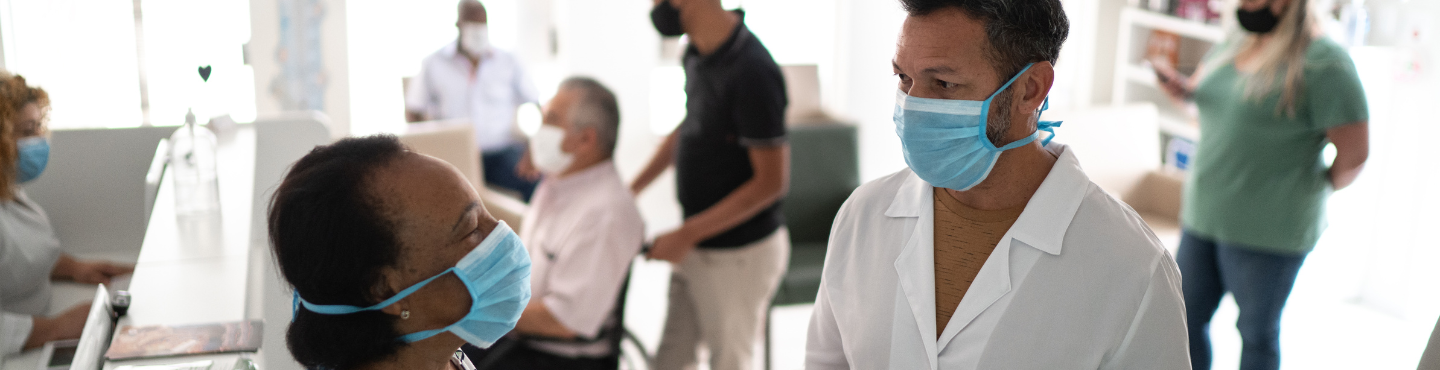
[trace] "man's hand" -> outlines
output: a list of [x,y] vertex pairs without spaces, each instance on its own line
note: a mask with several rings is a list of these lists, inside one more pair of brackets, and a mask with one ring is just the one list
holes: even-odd
[[24,345],[24,349],[38,348],[48,342],[57,340],[76,339],[80,337],[84,328],[91,304],[87,302],[73,306],[61,314],[52,318],[35,317],[33,323],[31,332]]
[[697,241],[692,240],[680,230],[675,230],[660,236],[655,239],[653,246],[647,256],[647,258],[665,260],[677,265],[681,263],[696,247]]

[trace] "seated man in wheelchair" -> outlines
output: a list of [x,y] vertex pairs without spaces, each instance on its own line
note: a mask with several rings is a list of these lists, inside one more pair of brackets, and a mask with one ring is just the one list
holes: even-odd
[[633,258],[639,254],[643,240],[643,222],[632,196],[612,161],[620,119],[615,94],[592,78],[573,77],[562,82],[555,96],[545,107],[542,128],[531,138],[528,159],[521,162],[521,170],[543,174],[519,233],[532,258],[531,299],[513,332],[488,349],[465,347],[468,354],[480,369],[614,369],[618,360],[618,334],[622,333],[617,306]]

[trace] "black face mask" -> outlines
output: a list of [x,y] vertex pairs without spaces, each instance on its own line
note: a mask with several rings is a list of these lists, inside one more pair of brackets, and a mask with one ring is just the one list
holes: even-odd
[[1271,12],[1269,4],[1255,11],[1248,11],[1241,8],[1237,9],[1237,19],[1242,28],[1250,32],[1258,34],[1265,34],[1271,32],[1278,25],[1280,18]]
[[679,10],[670,4],[668,0],[663,0],[655,5],[651,12],[650,16],[653,24],[656,29],[661,35],[671,37],[682,36],[685,32],[682,25]]

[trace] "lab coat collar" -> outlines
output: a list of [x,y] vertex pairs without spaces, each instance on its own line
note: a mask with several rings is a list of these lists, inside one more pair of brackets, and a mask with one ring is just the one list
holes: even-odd
[[933,187],[910,171],[885,213],[886,217],[916,217],[917,221],[894,264],[900,285],[920,333],[932,370],[938,367],[938,353],[966,326],[1011,290],[1009,252],[1016,240],[1052,255],[1060,255],[1063,238],[1090,184],[1074,156],[1064,145],[1053,143],[1045,148],[1059,158],[1011,229],[1002,237],[991,257],[998,259],[982,269],[941,335],[937,336],[935,319]]
[[[1090,183],[1080,166],[1078,160],[1068,146],[1058,143],[1052,143],[1044,148],[1059,157],[1056,162],[1007,235],[1049,254],[1056,255],[1061,253],[1062,241]],[[920,217],[926,210],[933,212],[933,187],[910,171],[884,215],[890,217]]]

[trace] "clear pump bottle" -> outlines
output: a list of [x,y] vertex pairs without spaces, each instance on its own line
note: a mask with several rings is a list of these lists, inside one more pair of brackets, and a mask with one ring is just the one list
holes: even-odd
[[187,112],[185,124],[175,131],[170,138],[170,176],[174,181],[176,213],[178,217],[199,216],[219,213],[220,208],[216,162],[217,139],[210,130],[198,126],[193,111]]

